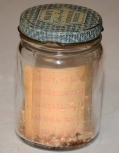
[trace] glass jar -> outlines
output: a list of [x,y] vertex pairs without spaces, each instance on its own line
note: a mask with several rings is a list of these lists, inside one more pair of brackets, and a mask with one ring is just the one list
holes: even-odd
[[[69,150],[82,147],[94,141],[99,134],[101,113],[102,83],[103,74],[102,67],[102,50],[101,41],[102,21],[99,15],[95,12],[89,9],[75,5],[63,4],[49,4],[45,5],[42,5],[31,8],[23,12],[21,16],[19,29],[21,41],[20,40],[19,49],[17,53],[17,78],[15,112],[15,122],[16,132],[19,138],[29,145],[45,149],[62,150]],[[49,31],[45,35],[38,29],[46,31],[47,27],[42,25],[46,20],[46,23],[53,22],[54,27],[58,29],[59,22],[63,21],[68,22],[65,26],[72,23],[68,17],[64,19],[64,14],[67,16],[73,12],[73,21],[82,25],[83,20],[87,18],[86,9],[91,15],[91,12],[95,14],[99,17],[99,23],[95,22],[100,28],[98,26],[98,33],[97,37],[94,25],[92,26],[93,32],[85,30],[83,34],[78,34],[78,39],[76,36],[76,30],[72,35],[72,30],[63,34],[54,30]],[[60,16],[63,19],[55,23],[56,19]],[[61,26],[64,23],[60,23],[60,29],[63,30]],[[82,21],[79,21],[79,16],[82,17]],[[36,27],[36,21],[40,26]],[[89,33],[92,37],[87,37]],[[33,21],[28,24],[27,21]],[[52,31],[56,34],[54,37]],[[90,19],[90,26],[92,23]]]

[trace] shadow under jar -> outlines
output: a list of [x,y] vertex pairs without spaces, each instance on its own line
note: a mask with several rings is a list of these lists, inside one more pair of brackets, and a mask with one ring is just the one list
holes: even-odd
[[[103,77],[102,64],[102,50],[101,41],[102,21],[100,15],[95,12],[94,11],[80,6],[64,4],[50,4],[38,6],[28,9],[21,14],[19,30],[21,40],[19,45],[19,49],[17,53],[17,81],[16,92],[15,115],[15,122],[16,132],[19,138],[29,145],[40,148],[52,150],[70,150],[88,145],[96,138],[99,132],[101,111],[102,89],[102,81]],[[92,29],[85,29],[83,20],[88,21],[85,10],[88,10],[88,15],[92,13],[96,16],[92,19],[97,21],[93,24],[89,19],[88,25],[92,26]],[[68,28],[68,24],[74,28],[74,23],[72,23],[75,19],[78,31],[72,30]],[[71,13],[71,9],[73,13],[71,21],[64,25],[68,19],[67,16]],[[62,20],[57,23],[54,22],[59,15],[62,17]],[[52,26],[52,30],[47,28],[50,23]],[[76,20],[76,16],[79,12],[80,17]],[[43,23],[46,23],[43,28],[42,25]],[[63,30],[63,26],[68,29]],[[40,27],[36,26],[37,23]],[[80,30],[81,26],[83,30]],[[59,22],[61,22],[58,27]],[[50,19],[47,17],[50,16]]]

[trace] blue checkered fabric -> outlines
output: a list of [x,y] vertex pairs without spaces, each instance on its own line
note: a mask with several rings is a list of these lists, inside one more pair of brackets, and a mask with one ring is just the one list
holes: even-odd
[[[31,38],[40,41],[50,42],[69,43],[73,43],[84,42],[97,38],[100,34],[102,30],[102,19],[100,15],[96,12],[92,10],[85,7],[75,5],[67,4],[48,4],[44,5],[41,5],[30,8],[24,11],[21,15],[19,28],[21,32],[22,33]],[[64,18],[71,21],[71,20],[70,16],[69,16],[65,18],[62,13],[63,11],[65,16],[65,12],[74,13],[75,13],[75,17],[79,12],[81,15],[81,19],[80,23],[78,22],[68,22],[62,23],[62,18]],[[48,11],[52,11],[54,14],[55,18],[53,18],[51,13],[51,15],[46,17]],[[61,12],[63,16],[59,16],[61,14],[56,12]],[[51,18],[52,17],[52,19],[50,22],[49,17]],[[45,12],[46,14],[42,14]],[[47,20],[44,19],[46,18]]]

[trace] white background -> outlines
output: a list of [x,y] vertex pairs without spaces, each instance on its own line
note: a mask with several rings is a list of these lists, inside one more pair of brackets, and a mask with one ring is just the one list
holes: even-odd
[[16,136],[14,132],[14,84],[16,61],[16,53],[18,44],[20,40],[19,35],[17,28],[19,24],[19,18],[21,13],[26,9],[33,6],[41,4],[52,3],[65,3],[76,4],[90,8],[96,10],[102,16],[104,29],[102,42],[104,49],[104,77],[105,75],[104,84],[104,89],[102,118],[100,134],[98,138],[94,143],[87,147],[76,151],[70,151],[73,153],[107,153],[119,153],[119,0],[0,0],[0,153],[44,153],[49,151],[38,150],[26,145],[19,140]]

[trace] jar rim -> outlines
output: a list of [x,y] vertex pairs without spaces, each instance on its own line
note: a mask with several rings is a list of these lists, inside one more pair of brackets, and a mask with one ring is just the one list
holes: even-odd
[[27,48],[28,46],[31,50],[31,48],[35,50],[39,51],[39,49],[43,51],[51,52],[52,53],[57,53],[55,52],[62,53],[68,53],[83,52],[89,52],[89,51],[94,49],[97,48],[100,43],[102,39],[102,34],[99,34],[101,35],[93,40],[87,42],[83,42],[67,44],[63,44],[51,42],[44,42],[38,41],[28,37],[19,31],[20,32],[20,36],[21,40],[25,43],[27,43]]

